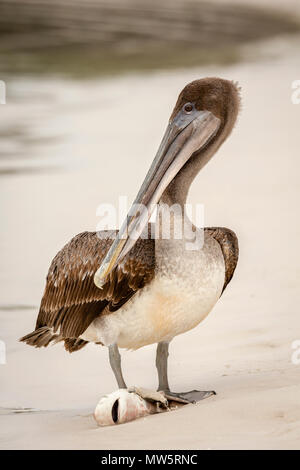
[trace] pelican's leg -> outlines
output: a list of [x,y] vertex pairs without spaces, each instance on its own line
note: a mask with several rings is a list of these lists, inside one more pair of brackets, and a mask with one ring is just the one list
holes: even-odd
[[169,343],[167,342],[161,342],[157,344],[156,361],[156,366],[158,373],[158,381],[159,379],[158,391],[170,391],[168,380],[167,368],[169,352],[168,351],[169,347]]
[[123,377],[121,366],[121,358],[118,347],[116,343],[115,343],[109,346],[109,359],[111,367],[113,371],[119,388],[126,389],[127,387]]
[[157,348],[156,361],[156,365],[158,373],[159,385],[158,390],[163,391],[167,399],[183,403],[195,403],[203,399],[216,394],[214,391],[205,391],[191,390],[193,391],[179,393],[171,392],[169,387],[167,371],[167,365],[169,353],[168,350],[169,346],[169,342],[159,342]]

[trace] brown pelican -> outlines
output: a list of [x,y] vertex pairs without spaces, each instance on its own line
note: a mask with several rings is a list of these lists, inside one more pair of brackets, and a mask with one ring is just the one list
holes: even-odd
[[[197,238],[201,231],[186,218],[185,205],[190,185],[196,175],[215,153],[232,131],[239,111],[239,89],[234,82],[218,78],[206,78],[190,82],[180,93],[159,149],[124,223],[119,231],[84,232],[71,239],[54,258],[49,270],[35,330],[20,340],[36,347],[48,346],[52,342],[64,341],[66,350],[72,352],[80,349],[90,342],[107,346],[109,350],[109,359],[119,387],[126,388],[121,368],[121,360],[118,348],[136,349],[149,344],[158,343],[156,361],[159,382],[158,389],[186,402],[198,400],[215,392],[170,393],[167,371],[168,345],[174,337],[195,327],[207,316],[231,279],[238,261],[238,243],[235,234],[227,228],[206,228],[201,232],[204,238],[201,249],[187,249],[191,233]],[[166,238],[162,232],[163,220],[169,216],[173,236]],[[150,224],[151,208],[158,203],[156,223]],[[174,235],[184,225],[191,229],[180,237]],[[153,225],[156,237],[144,235],[153,233]],[[170,205],[173,209],[167,214]]]

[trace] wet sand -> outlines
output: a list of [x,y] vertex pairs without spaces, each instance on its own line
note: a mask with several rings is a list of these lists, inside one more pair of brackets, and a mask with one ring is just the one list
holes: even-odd
[[[19,122],[28,124],[30,140],[15,139],[16,147],[10,147],[1,159],[2,168],[38,168],[39,172],[2,173],[0,191],[2,229],[0,236],[1,258],[1,325],[0,338],[7,344],[7,365],[0,365],[1,407],[0,447],[6,449],[128,449],[132,448],[241,449],[298,449],[300,440],[300,402],[299,367],[291,362],[292,342],[300,338],[299,293],[299,157],[299,132],[300,106],[291,104],[291,82],[299,78],[299,43],[287,48],[280,42],[269,46],[273,56],[257,62],[224,68],[214,67],[98,81],[79,82],[26,80],[14,81],[11,92],[13,100],[6,105],[6,127]],[[156,150],[178,92],[189,80],[210,75],[216,75],[240,81],[242,87],[243,109],[234,133],[194,182],[189,197],[191,203],[205,203],[205,224],[231,227],[237,233],[240,243],[240,260],[234,279],[209,317],[194,330],[176,338],[170,348],[170,380],[173,390],[215,389],[218,395],[196,405],[111,428],[97,428],[92,413],[99,397],[116,389],[105,349],[93,344],[71,356],[59,345],[43,350],[36,350],[18,342],[18,338],[33,328],[48,266],[55,253],[75,234],[85,230],[94,230],[97,224],[96,207],[103,202],[116,203],[118,195],[126,195],[132,200]],[[156,388],[155,347],[149,346],[133,353],[123,352],[124,373],[128,384]],[[25,407],[34,411],[14,412]],[[46,99],[28,99],[37,95]]]

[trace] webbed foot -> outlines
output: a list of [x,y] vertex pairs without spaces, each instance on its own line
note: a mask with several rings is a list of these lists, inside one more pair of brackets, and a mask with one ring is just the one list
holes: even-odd
[[186,404],[189,403],[194,403],[194,404],[202,400],[211,396],[216,395],[216,391],[205,391],[191,390],[193,391],[178,393],[168,391],[164,391],[164,395],[169,401],[173,401]]

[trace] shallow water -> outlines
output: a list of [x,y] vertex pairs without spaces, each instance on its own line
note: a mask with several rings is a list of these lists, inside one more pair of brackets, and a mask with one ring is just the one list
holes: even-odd
[[[243,57],[239,46],[284,34],[300,33],[300,20],[295,13],[295,8],[283,8],[277,3],[270,3],[266,6],[260,2],[233,1],[167,0],[162,1],[154,0],[103,0],[99,2],[65,1],[55,0],[50,4],[45,0],[37,0],[33,3],[27,0],[2,0],[0,7],[0,74],[4,79],[8,75],[40,74],[44,76],[57,75],[81,78],[118,75],[129,72],[175,69],[214,64],[230,64],[240,61]],[[18,18],[14,15],[17,7]]]

